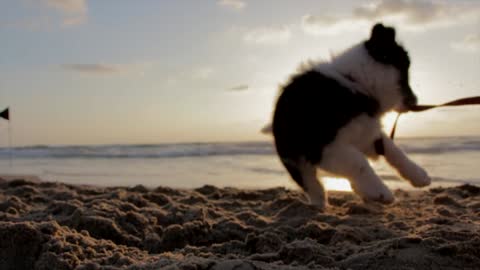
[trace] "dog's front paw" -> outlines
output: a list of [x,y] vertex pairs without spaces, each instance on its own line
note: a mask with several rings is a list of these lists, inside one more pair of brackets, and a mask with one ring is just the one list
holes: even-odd
[[411,182],[414,187],[423,187],[427,186],[431,184],[431,179],[429,175],[425,173],[425,175],[421,178],[416,179],[416,180]]
[[372,201],[379,202],[385,204],[390,204],[394,202],[395,198],[391,191],[387,189],[384,191],[369,195],[364,197],[364,200],[368,201]]
[[410,181],[413,186],[416,187],[423,187],[427,186],[431,184],[431,179],[427,172],[422,168],[414,164],[413,163],[405,173],[404,178],[405,178]]
[[381,184],[382,185],[377,185],[365,187],[365,186],[359,188],[359,187],[354,188],[355,191],[361,196],[364,201],[373,201],[382,203],[386,204],[390,204],[394,202],[395,199],[393,194],[385,185]]

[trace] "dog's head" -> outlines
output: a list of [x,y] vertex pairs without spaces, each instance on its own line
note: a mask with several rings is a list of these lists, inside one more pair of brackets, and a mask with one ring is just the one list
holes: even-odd
[[381,24],[376,24],[372,29],[370,38],[365,43],[365,47],[367,50],[369,55],[376,61],[390,70],[393,68],[396,74],[393,78],[394,82],[393,83],[395,89],[390,89],[400,95],[402,101],[393,108],[398,111],[407,111],[412,108],[417,104],[417,98],[413,92],[409,84],[409,74],[410,60],[407,51],[395,41],[395,29],[391,27],[386,27]]

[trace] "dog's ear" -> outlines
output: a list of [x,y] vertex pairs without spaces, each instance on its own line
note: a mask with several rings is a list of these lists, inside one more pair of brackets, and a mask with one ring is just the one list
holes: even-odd
[[376,47],[388,47],[395,44],[395,29],[391,27],[386,27],[382,24],[380,23],[376,23],[372,29],[370,39],[369,38],[369,43],[370,43]]
[[372,29],[370,38],[364,43],[369,55],[374,59],[379,62],[386,64],[390,64],[403,69],[408,69],[410,62],[407,52],[396,41],[395,33],[395,29],[391,27],[387,27],[380,23],[376,23]]

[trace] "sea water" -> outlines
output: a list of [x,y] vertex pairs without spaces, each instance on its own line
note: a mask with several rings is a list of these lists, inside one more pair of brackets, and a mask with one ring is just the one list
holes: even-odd
[[[153,145],[108,145],[86,146],[38,146],[9,148],[0,148],[0,175],[35,175],[45,180],[77,184],[85,184],[107,186],[131,186],[140,184],[148,187],[165,186],[180,188],[193,188],[205,185],[228,186],[243,188],[265,188],[281,186],[289,188],[296,188],[295,184],[290,178],[279,161],[271,141],[264,142],[214,143],[157,144]],[[460,137],[456,138],[433,138],[397,139],[396,141],[409,157],[427,170],[432,177],[434,186],[449,186],[465,183],[480,184],[480,137]],[[409,184],[398,177],[383,159],[371,162],[373,167],[391,188],[412,188]],[[329,189],[345,189],[345,182],[332,178],[324,178]]]

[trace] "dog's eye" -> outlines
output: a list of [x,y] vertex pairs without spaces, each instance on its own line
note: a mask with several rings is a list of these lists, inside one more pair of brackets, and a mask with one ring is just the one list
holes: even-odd
[[383,55],[382,54],[381,59],[385,61],[388,60],[389,57],[387,55]]

